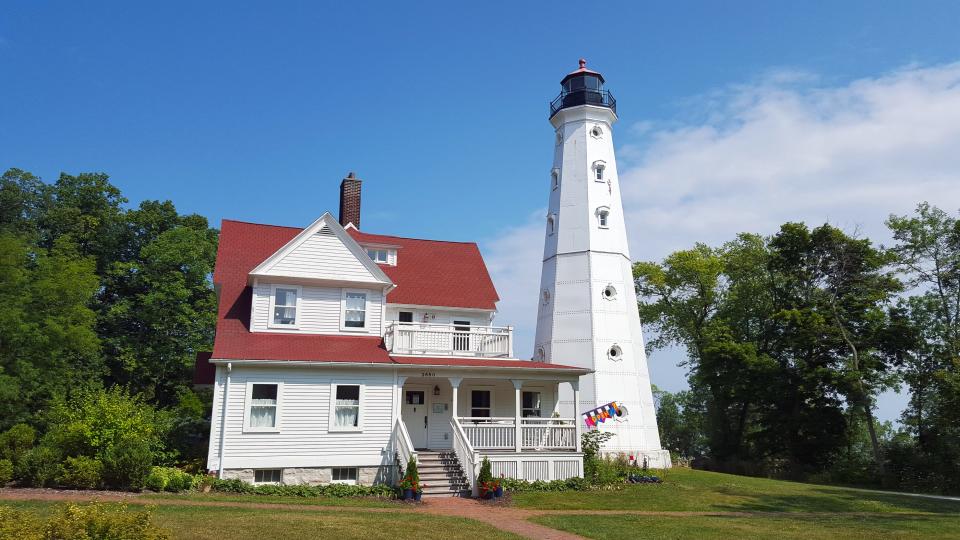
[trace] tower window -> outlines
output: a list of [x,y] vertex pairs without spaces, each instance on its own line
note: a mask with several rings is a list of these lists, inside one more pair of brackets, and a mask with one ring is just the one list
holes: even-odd
[[609,224],[610,214],[609,208],[605,207],[601,207],[597,209],[598,226],[601,228],[609,228]]
[[602,292],[602,297],[607,300],[615,300],[617,293],[616,288],[611,284],[605,287]]
[[593,167],[595,175],[595,181],[601,182],[605,180],[605,162],[601,160],[593,162]]
[[559,186],[560,176],[560,171],[558,168],[554,168],[551,172],[552,184],[552,189],[556,190]]
[[559,147],[563,140],[563,136],[562,131],[558,130],[556,133],[556,143]]
[[553,235],[555,231],[555,218],[553,214],[549,214],[547,218],[547,227],[548,235]]
[[612,360],[617,361],[621,360],[623,354],[622,350],[618,345],[614,344],[608,351],[608,358]]
[[543,304],[546,305],[550,302],[550,299],[551,295],[549,290],[545,289],[544,289],[541,294]]
[[539,346],[536,351],[535,360],[540,361],[544,361],[545,359],[545,350],[543,346]]
[[590,132],[591,136],[598,138],[602,136],[603,135],[603,131],[601,127],[599,126],[593,126],[593,127]]

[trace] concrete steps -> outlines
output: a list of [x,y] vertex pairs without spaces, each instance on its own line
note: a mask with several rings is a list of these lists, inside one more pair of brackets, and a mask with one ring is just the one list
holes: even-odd
[[423,492],[423,497],[467,497],[471,496],[467,480],[457,457],[452,451],[418,451],[418,471],[421,484],[425,485]]

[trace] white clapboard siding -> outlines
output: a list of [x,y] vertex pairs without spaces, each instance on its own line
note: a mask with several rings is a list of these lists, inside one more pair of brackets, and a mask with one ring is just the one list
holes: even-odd
[[[272,284],[259,280],[253,291],[252,331],[273,331],[324,334],[343,334],[355,335],[362,332],[353,331],[341,333],[342,301],[342,288],[329,287],[302,286],[298,317],[298,329],[281,328],[270,328],[270,296],[272,292]],[[381,290],[369,289],[366,314],[367,324],[366,333],[380,335],[383,294]]]
[[312,235],[295,249],[276,262],[266,273],[267,275],[375,283],[379,282],[351,251],[334,235],[325,233],[327,229],[323,229],[318,233]]
[[[265,368],[234,365],[231,379],[224,445],[224,468],[248,468],[320,467],[341,466],[377,466],[390,458],[384,455],[392,430],[393,373],[299,368]],[[269,383],[281,382],[279,432],[243,432],[247,382]],[[331,384],[364,384],[361,408],[362,431],[340,432],[329,431]],[[222,379],[225,370],[221,367],[214,399],[209,463],[211,467],[219,464],[220,415],[223,407]]]

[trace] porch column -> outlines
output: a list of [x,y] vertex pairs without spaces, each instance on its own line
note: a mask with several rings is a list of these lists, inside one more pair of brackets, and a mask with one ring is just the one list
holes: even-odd
[[513,383],[515,390],[515,449],[517,453],[521,452],[522,448],[521,412],[522,402],[521,390],[523,382],[522,380],[512,379],[511,382]]
[[401,416],[401,411],[403,400],[403,386],[408,377],[406,376],[398,375],[397,379],[397,387],[394,404],[394,425],[397,421]]
[[451,385],[452,389],[452,417],[456,420],[458,416],[458,388],[462,381],[462,377],[449,377],[448,379]]
[[574,393],[574,420],[576,428],[575,433],[576,452],[582,452],[581,441],[581,435],[580,400],[579,379],[570,382],[572,388]]

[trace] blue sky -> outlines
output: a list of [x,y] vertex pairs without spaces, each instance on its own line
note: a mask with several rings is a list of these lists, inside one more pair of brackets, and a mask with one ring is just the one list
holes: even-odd
[[[181,211],[202,213],[216,223],[225,218],[304,226],[325,210],[336,211],[338,181],[350,170],[364,179],[363,229],[373,232],[480,242],[505,301],[498,322],[518,324],[518,343],[530,341],[543,222],[553,141],[546,110],[560,79],[582,56],[605,75],[618,101],[617,141],[622,182],[634,181],[633,194],[624,186],[634,259],[656,259],[699,240],[719,242],[742,230],[773,232],[775,224],[792,219],[833,222],[882,236],[882,218],[925,199],[950,210],[960,206],[960,193],[943,188],[955,170],[953,118],[941,109],[930,110],[930,119],[944,118],[944,125],[907,140],[892,137],[910,123],[896,112],[934,103],[954,104],[960,4],[952,2],[759,2],[587,3],[316,3],[248,4],[203,2],[134,3],[4,2],[0,18],[0,168],[20,167],[53,181],[60,172],[105,171],[134,203],[147,199],[172,199]],[[672,390],[683,386],[683,370],[673,366],[681,355],[674,350],[650,358],[654,381]],[[886,178],[867,160],[848,159],[878,149],[901,178]],[[750,170],[718,177],[716,155]],[[894,395],[881,402],[881,417],[894,418],[901,402]],[[800,184],[814,185],[796,205],[783,204]],[[759,154],[793,166],[777,175],[775,166],[756,160]],[[867,208],[841,205],[844,193],[866,200]],[[807,135],[802,152],[779,154]],[[802,176],[791,175],[808,162],[822,163]],[[925,134],[936,139],[932,145],[911,145]],[[847,148],[842,158],[830,153],[830,148]],[[833,191],[838,184],[853,186],[846,192]]]

